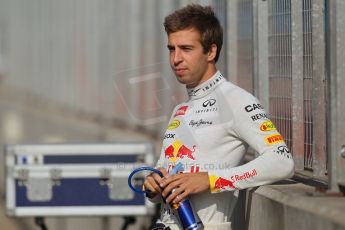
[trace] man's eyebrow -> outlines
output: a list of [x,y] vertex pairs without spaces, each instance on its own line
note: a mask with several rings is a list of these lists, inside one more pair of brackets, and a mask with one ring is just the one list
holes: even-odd
[[[187,48],[193,48],[194,46],[193,45],[189,45],[185,44],[186,45],[178,45],[176,46],[182,49]],[[172,45],[170,45],[168,43],[167,48],[169,49],[173,49],[176,47]]]
[[179,45],[178,47],[183,49],[186,48],[192,48],[195,46],[191,45],[186,45],[188,44],[184,45]]

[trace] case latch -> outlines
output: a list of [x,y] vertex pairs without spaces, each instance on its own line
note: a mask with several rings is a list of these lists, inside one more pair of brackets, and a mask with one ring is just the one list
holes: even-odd
[[134,194],[131,190],[128,185],[127,177],[112,176],[112,174],[111,169],[105,168],[101,170],[100,183],[100,185],[109,187],[108,188],[108,195],[109,199],[114,200],[130,200],[134,198]]
[[30,176],[30,171],[27,169],[21,169],[18,173],[18,182],[19,186],[25,186],[26,188],[26,193],[28,200],[32,202],[36,201],[43,202],[49,201],[53,198],[53,194],[52,190],[53,186],[59,186],[61,183],[61,170],[59,169],[51,169],[49,173],[50,175],[49,177],[39,176]]

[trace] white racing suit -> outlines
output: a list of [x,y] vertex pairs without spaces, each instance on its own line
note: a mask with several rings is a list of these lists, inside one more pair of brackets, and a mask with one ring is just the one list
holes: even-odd
[[[207,229],[216,230],[231,229],[230,219],[236,202],[236,190],[263,185],[291,177],[294,172],[294,163],[291,155],[283,139],[256,98],[251,94],[229,82],[218,71],[212,78],[193,89],[188,89],[189,100],[175,107],[164,136],[163,146],[156,167],[163,167],[170,171],[177,162],[182,162],[186,172],[194,173],[201,172],[208,172],[210,184],[210,190],[196,195],[189,195],[194,209]],[[166,224],[172,229],[181,229],[177,220],[167,205],[162,204],[161,215],[161,221]],[[242,161],[249,146],[260,155],[253,160],[242,165]]]

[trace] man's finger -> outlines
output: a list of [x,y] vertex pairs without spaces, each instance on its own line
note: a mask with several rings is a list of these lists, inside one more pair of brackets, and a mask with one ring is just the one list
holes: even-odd
[[171,201],[175,200],[180,197],[181,193],[183,193],[183,189],[182,188],[179,188],[175,189],[170,193],[166,199],[166,202],[169,203],[176,203]]
[[169,175],[169,174],[166,170],[165,168],[159,168],[159,171],[161,171],[163,175],[163,177],[168,177]]
[[181,176],[178,173],[177,175],[169,176],[170,177],[165,177],[160,183],[160,187],[164,188],[165,187],[175,181],[179,179],[180,179]]
[[178,180],[174,180],[165,187],[164,188],[162,193],[163,197],[167,197],[174,189],[178,189],[183,182],[184,181]]
[[151,191],[151,192],[160,193],[162,192],[162,190],[156,180],[153,176],[148,176],[145,181],[144,184],[145,188]]
[[172,203],[176,203],[175,204],[180,202],[184,199],[189,195],[189,192],[185,190],[185,191],[181,193],[177,196],[175,198],[172,202]]

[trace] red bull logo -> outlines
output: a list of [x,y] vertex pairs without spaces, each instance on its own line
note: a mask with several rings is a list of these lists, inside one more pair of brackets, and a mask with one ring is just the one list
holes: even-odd
[[230,188],[235,188],[235,187],[231,181],[223,178],[221,177],[219,177],[215,182],[215,188],[221,190],[223,190],[227,188],[227,187]]
[[210,176],[209,178],[211,183],[210,182],[211,186],[213,183],[213,187],[211,187],[211,191],[214,192],[218,192],[222,190],[232,189],[236,189],[235,185],[234,187],[234,182],[231,181],[221,177],[214,176]]
[[165,149],[165,157],[168,158],[173,158],[174,156],[173,152],[174,154],[174,147],[171,145]]
[[182,158],[186,157],[190,159],[195,160],[195,156],[194,158],[193,154],[195,151],[196,146],[194,145],[192,148],[192,150],[188,148],[184,145],[182,145],[178,150],[177,157],[181,159],[184,159]]
[[257,176],[258,174],[256,170],[257,169],[253,169],[253,170],[249,172],[245,172],[241,175],[235,175],[230,177],[234,182],[237,181],[245,180],[250,178],[253,177]]
[[174,117],[179,116],[181,116],[185,115],[186,112],[188,108],[188,106],[181,106],[176,112],[174,116]]
[[264,121],[260,127],[260,130],[263,131],[269,131],[276,130],[276,128],[274,124],[270,121],[265,121],[265,123]]
[[284,141],[283,137],[279,134],[273,134],[275,135],[270,135],[265,137],[265,141],[268,145],[272,145],[277,143],[284,142]]
[[189,148],[183,144],[180,140],[176,140],[169,146],[165,149],[165,157],[169,159],[169,160],[174,163],[179,159],[189,158],[187,159],[195,160],[194,154],[196,147],[195,145],[190,148]]

